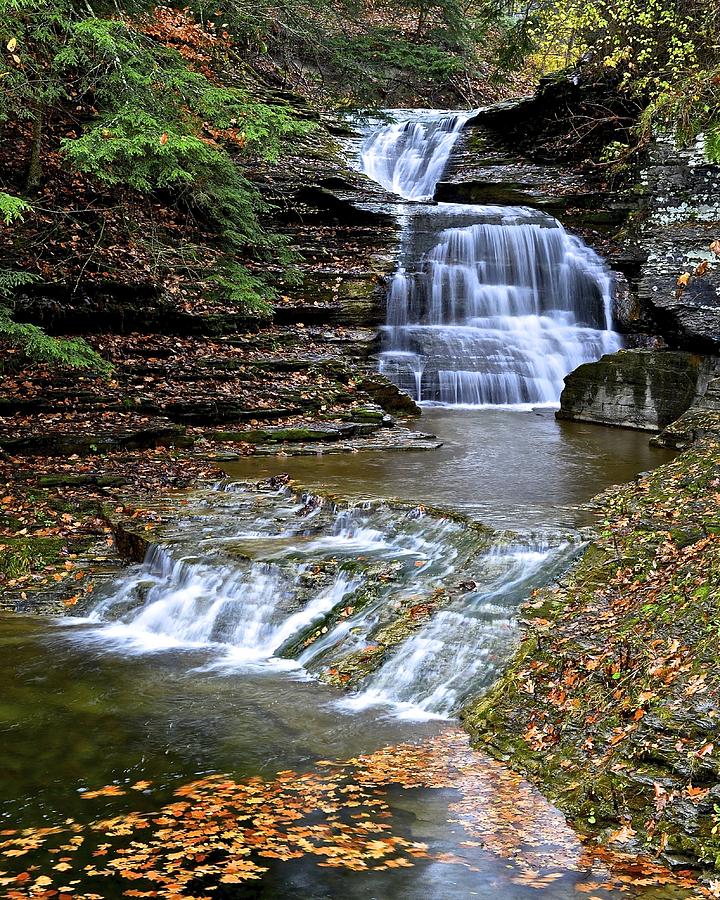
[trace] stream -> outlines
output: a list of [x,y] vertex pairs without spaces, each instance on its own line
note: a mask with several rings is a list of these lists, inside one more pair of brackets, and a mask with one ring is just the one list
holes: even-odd
[[187,497],[140,563],[100,590],[92,605],[62,620],[0,616],[0,733],[4,752],[0,784],[0,896],[116,899],[121,897],[414,898],[638,897],[694,897],[689,883],[649,861],[584,845],[556,811],[525,780],[471,749],[456,720],[463,703],[491,687],[518,643],[517,609],[532,591],[559,579],[583,549],[582,527],[593,522],[587,503],[596,492],[671,458],[648,446],[647,435],[556,421],[552,413],[564,376],[577,365],[621,345],[609,318],[610,278],[600,258],[556,222],[531,210],[488,208],[439,209],[428,202],[468,115],[413,111],[368,128],[358,160],[365,172],[402,198],[403,249],[390,290],[379,368],[424,404],[420,425],[444,441],[440,451],[252,458],[226,465],[227,479]]

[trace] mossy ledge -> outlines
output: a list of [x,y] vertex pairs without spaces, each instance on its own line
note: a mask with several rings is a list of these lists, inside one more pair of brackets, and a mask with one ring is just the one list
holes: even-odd
[[720,867],[720,746],[718,737],[720,674],[720,442],[710,439],[629,485],[613,488],[595,499],[602,523],[598,536],[562,582],[535,594],[524,609],[524,638],[507,672],[489,693],[466,706],[462,718],[476,745],[530,778],[584,832],[615,845],[656,850],[671,864],[696,867],[715,873]]

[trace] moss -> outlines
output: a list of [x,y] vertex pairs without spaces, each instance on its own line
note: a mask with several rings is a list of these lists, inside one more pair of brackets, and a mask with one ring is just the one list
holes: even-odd
[[64,474],[40,476],[38,480],[39,486],[47,488],[62,487],[66,486],[71,487],[91,485],[96,485],[104,487],[111,486],[118,486],[130,483],[130,477],[101,475],[85,475],[81,474],[75,475],[62,473]]
[[[631,821],[639,839],[699,864],[716,867],[714,804],[697,800],[690,787],[717,785],[720,771],[715,752],[717,721],[720,716],[720,670],[717,643],[720,614],[720,542],[712,527],[717,518],[717,495],[720,484],[720,444],[711,440],[630,485],[611,489],[595,501],[604,521],[602,530],[559,587],[539,592],[524,609],[527,630],[517,654],[499,683],[486,695],[471,702],[463,713],[463,722],[477,745],[529,776],[580,827],[595,834]],[[668,792],[666,805],[657,803],[656,784]]]
[[417,598],[409,598],[401,604],[397,618],[387,626],[376,633],[375,640],[385,648],[390,648],[399,644],[428,622],[431,617],[450,602],[451,596],[443,589],[435,590],[431,597],[418,601]]
[[373,407],[354,407],[351,412],[351,417],[354,421],[367,422],[375,422],[379,423],[383,421],[385,414],[383,410]]
[[61,551],[66,542],[60,537],[24,537],[4,537],[0,538],[2,549],[0,553],[0,579],[15,579],[43,568],[59,560]]
[[269,444],[285,442],[299,442],[315,440],[327,440],[338,436],[334,431],[326,429],[314,429],[310,427],[288,427],[273,429],[246,429],[234,431],[213,431],[208,435],[211,439],[219,441],[235,441],[256,444]]

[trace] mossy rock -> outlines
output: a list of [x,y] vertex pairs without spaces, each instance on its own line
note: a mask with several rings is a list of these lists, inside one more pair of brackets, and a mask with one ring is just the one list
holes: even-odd
[[41,476],[37,481],[41,486],[47,488],[62,487],[97,486],[103,487],[120,486],[130,483],[131,479],[129,477],[119,476],[80,474],[75,475],[62,473],[61,474]]
[[13,579],[43,568],[60,559],[61,551],[66,545],[65,538],[53,536],[48,537],[32,536],[11,536],[9,537],[0,537],[0,545],[4,548],[0,552],[0,575],[6,578]]
[[218,441],[234,441],[255,444],[273,444],[286,442],[290,443],[312,441],[334,441],[350,435],[353,430],[352,426],[343,425],[333,426],[316,425],[307,426],[270,427],[227,431],[213,431],[208,433],[208,437]]

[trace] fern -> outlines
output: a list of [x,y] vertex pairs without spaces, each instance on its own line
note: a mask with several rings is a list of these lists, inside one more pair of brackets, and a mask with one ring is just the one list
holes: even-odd
[[39,277],[30,273],[16,270],[8,270],[0,269],[0,301],[6,301],[10,300],[17,289],[30,284],[36,283],[40,280]]
[[233,261],[227,261],[221,270],[213,275],[212,280],[216,286],[217,295],[226,301],[238,306],[248,317],[256,319],[269,319],[273,313],[272,301],[276,298],[276,292],[261,278],[253,274],[245,267]]
[[709,130],[705,137],[705,150],[706,156],[709,162],[720,163],[720,126],[716,126]]
[[[173,193],[175,202],[200,215],[221,238],[223,252],[271,260],[281,265],[290,261],[284,241],[266,232],[259,218],[263,208],[257,192],[242,174],[240,164],[246,155],[275,162],[290,139],[307,133],[312,126],[294,116],[286,105],[260,102],[244,88],[220,83],[214,72],[241,68],[242,63],[227,50],[228,57],[215,58],[215,37],[195,22],[189,11],[171,13],[187,38],[191,60],[197,51],[202,61],[190,62],[165,42],[161,19],[169,10],[150,0],[124,1],[122,18],[114,0],[93,0],[92,4],[79,4],[71,0],[0,0],[0,46],[12,40],[26,66],[13,66],[7,73],[0,99],[0,121],[26,119],[41,127],[55,109],[90,98],[96,114],[79,134],[74,132],[61,143],[66,161],[80,171],[115,189],[127,187],[144,194]],[[24,208],[0,196],[0,214],[8,224],[20,217]],[[248,303],[257,304],[254,282],[240,280],[234,297],[245,283]],[[211,48],[203,58],[207,40]]]

